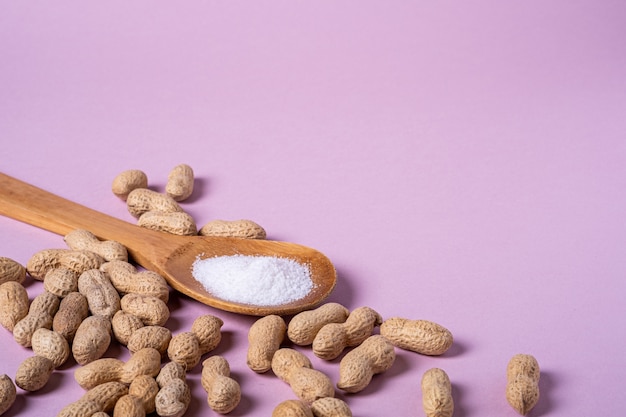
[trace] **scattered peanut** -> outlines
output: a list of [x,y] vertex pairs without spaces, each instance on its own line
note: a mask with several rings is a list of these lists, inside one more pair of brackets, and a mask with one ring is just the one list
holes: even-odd
[[81,229],[76,229],[64,236],[64,240],[70,249],[75,250],[85,250],[93,252],[101,256],[106,261],[120,260],[121,261],[128,261],[128,253],[125,246],[118,242],[110,240],[99,240],[94,234],[89,231]]
[[19,263],[9,258],[5,257],[0,257],[0,284],[11,281],[23,283],[26,277],[26,268]]
[[250,239],[266,239],[267,235],[265,229],[253,221],[244,219],[231,221],[221,220],[214,220],[207,223],[198,230],[198,234],[203,236],[232,237]]
[[191,369],[199,363],[202,355],[200,348],[198,339],[194,333],[187,331],[174,335],[169,344],[167,352],[171,361],[184,365],[187,369]]
[[76,331],[72,345],[72,353],[74,358],[79,365],[84,365],[94,361],[102,357],[110,345],[111,339],[111,322],[109,318],[104,316],[90,316],[84,319]]
[[159,390],[159,386],[154,377],[147,375],[139,375],[130,383],[128,394],[136,397],[140,399],[143,405],[143,408],[146,414],[154,413],[155,409],[155,399]]
[[538,362],[532,355],[526,354],[517,354],[512,357],[507,366],[507,377],[506,398],[508,402],[516,411],[522,415],[528,414],[533,407],[537,404],[540,394],[539,388],[540,370]]
[[35,297],[30,305],[28,314],[22,319],[16,323],[13,329],[13,335],[15,340],[21,345],[25,347],[30,347],[32,335],[38,328],[51,328],[53,321],[53,317],[59,308],[60,300],[53,294],[46,291]]
[[189,406],[191,399],[191,395],[189,387],[186,382],[180,379],[176,379],[160,389],[155,400],[157,414],[162,417],[178,417],[183,416]]
[[192,216],[184,212],[168,212],[148,211],[140,216],[138,220],[138,226],[157,231],[164,232],[176,235],[191,236],[197,235],[197,227],[195,221]]
[[101,358],[93,361],[77,369],[74,374],[75,379],[79,385],[85,389],[89,389],[106,382],[118,381],[129,385],[134,379],[141,375],[155,376],[160,372],[161,359],[161,355],[156,349],[148,348],[144,348],[133,354],[126,363],[116,358]]
[[129,213],[136,218],[147,212],[152,211],[167,213],[179,212],[183,212],[183,210],[177,202],[168,195],[159,193],[146,188],[139,188],[132,191],[128,194],[126,202]]
[[450,380],[447,374],[442,369],[436,368],[431,368],[425,372],[421,380],[422,402],[424,411],[427,417],[450,417],[453,415],[454,407]]
[[16,399],[16,388],[11,378],[4,374],[0,376],[0,415],[4,414],[8,410],[11,408]]
[[372,334],[374,327],[380,325],[382,318],[377,312],[368,307],[359,307],[351,312],[344,323],[331,323],[327,324],[321,328],[315,337],[312,344],[314,354],[318,357],[327,360],[331,360],[336,358],[342,353],[345,348],[359,345]]
[[44,289],[49,292],[57,296],[62,298],[71,292],[76,292],[78,288],[78,276],[75,272],[64,267],[49,269],[44,278]]
[[299,400],[285,400],[277,405],[274,409],[272,413],[272,417],[314,417],[311,409],[309,405],[303,401]]
[[14,281],[8,281],[0,284],[0,324],[8,330],[12,332],[16,324],[28,314],[29,308],[29,302],[28,293],[21,283]]
[[129,193],[136,189],[145,189],[148,185],[147,175],[143,171],[136,169],[132,169],[121,172],[113,180],[111,189],[113,193],[122,200],[126,200]]
[[285,322],[282,317],[275,315],[269,315],[256,320],[249,330],[248,337],[249,346],[247,353],[247,364],[249,368],[258,373],[263,373],[271,369],[273,355],[278,350],[286,335],[287,327]]
[[41,356],[31,356],[24,360],[18,367],[15,378],[15,382],[17,386],[26,391],[36,391],[44,387],[48,381],[54,369],[54,363],[48,358]]
[[44,328],[40,328],[35,331],[32,336],[32,349],[35,355],[45,357],[52,361],[54,368],[57,368],[64,364],[68,359],[70,355],[70,347],[68,342],[63,335],[54,331]]
[[186,380],[186,369],[184,365],[179,363],[173,362],[169,362],[163,366],[160,371],[156,378],[156,382],[160,388],[165,386],[173,380],[177,379]]
[[120,310],[113,317],[111,322],[112,324],[112,331],[116,340],[123,345],[127,345],[134,332],[144,326],[144,325],[141,319],[133,314]]
[[160,326],[145,326],[135,330],[128,339],[127,346],[130,352],[134,353],[141,349],[148,347],[156,349],[163,356],[167,351],[167,349],[172,338],[172,333],[168,328]]
[[121,306],[122,310],[136,316],[146,325],[152,325],[163,326],[169,318],[170,313],[166,303],[157,297],[139,294],[128,293],[121,298]]
[[326,303],[313,310],[304,311],[295,315],[288,324],[287,335],[290,340],[297,345],[304,346],[312,344],[315,337],[321,328],[325,325],[331,323],[341,323],[345,322],[349,314],[349,310],[345,307],[337,303]]
[[87,298],[78,292],[72,292],[68,294],[61,300],[59,308],[53,319],[52,330],[63,335],[68,342],[72,342],[78,328],[84,319],[88,317],[89,313]]
[[241,397],[241,391],[239,383],[230,377],[230,367],[226,359],[220,356],[213,356],[202,362],[202,372],[201,383],[207,394],[207,402],[211,409],[221,414],[225,414],[230,412],[239,404]]
[[336,383],[338,388],[350,393],[355,393],[361,391],[369,385],[374,374],[382,373],[390,368],[393,364],[395,360],[395,353],[394,346],[381,335],[372,335],[361,344],[349,352],[342,358],[339,368],[339,381]]
[[453,342],[453,337],[451,332],[444,327],[436,323],[425,320],[411,320],[403,318],[394,317],[388,319],[383,322],[380,328],[380,333],[388,339],[393,345],[402,349],[408,350],[427,355],[440,355],[444,353],[449,349]]
[[111,319],[120,308],[120,298],[119,294],[112,284],[110,280],[106,274],[98,269],[91,269],[82,273],[78,279],[78,291],[87,298],[89,309],[93,315],[103,316]]
[[329,377],[320,371],[313,369],[310,361],[305,355],[300,352],[290,348],[283,348],[276,351],[272,360],[271,367],[274,373],[282,380],[288,383],[298,398],[308,403],[311,403],[319,398],[330,397],[334,397],[335,394],[333,385]]
[[188,165],[184,164],[179,164],[170,171],[165,189],[166,193],[176,201],[182,201],[190,197],[193,192],[194,184],[194,173],[192,168]]
[[90,269],[98,269],[105,261],[101,256],[93,252],[84,250],[56,249],[46,249],[38,252],[31,257],[27,263],[26,268],[30,276],[37,280],[43,281],[47,272],[51,269],[62,267],[72,270],[79,275],[83,272]]
[[135,396],[127,394],[121,397],[116,403],[114,407],[113,413],[113,417],[145,417],[146,413],[141,399]]
[[202,354],[208,353],[216,348],[219,344],[221,340],[221,328],[224,324],[223,320],[215,316],[207,314],[197,317],[192,324],[191,328],[191,332],[197,337]]
[[127,394],[129,389],[127,385],[117,381],[113,381],[100,384],[89,390],[78,400],[65,406],[57,415],[57,417],[93,417],[99,415],[98,413],[108,413],[112,411],[119,398]]
[[139,271],[131,264],[127,262],[117,260],[108,262],[102,265],[100,269],[108,274],[112,284],[120,294],[124,295],[130,293],[152,296],[156,297],[167,303],[170,289],[165,279],[159,274],[155,272],[146,270],[144,271]]
[[315,401],[311,404],[311,409],[313,413],[314,417],[352,417],[352,413],[348,405],[342,400],[337,398],[328,397],[322,398]]

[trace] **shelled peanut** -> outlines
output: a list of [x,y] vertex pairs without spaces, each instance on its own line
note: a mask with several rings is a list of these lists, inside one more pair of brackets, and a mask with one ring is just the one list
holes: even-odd
[[156,380],[160,388],[155,398],[155,406],[157,414],[162,417],[181,417],[187,410],[191,401],[191,392],[189,386],[186,381],[186,375],[184,366],[175,362],[170,362],[163,367],[157,376]]
[[23,283],[26,277],[26,268],[16,261],[6,257],[0,257],[0,284],[11,281],[21,283]]
[[201,383],[204,389],[207,393],[207,401],[210,408],[221,414],[225,414],[231,412],[239,403],[241,399],[241,389],[239,383],[230,376],[230,366],[227,360],[221,356],[215,355],[202,362],[202,372]]
[[290,348],[281,348],[275,352],[272,359],[271,366],[272,370],[276,376],[285,382],[288,383],[298,398],[305,402],[310,403],[318,399],[328,397],[334,397],[335,393],[333,385],[329,377],[320,371],[313,369],[311,361],[305,355],[300,352]]
[[342,323],[346,321],[350,313],[348,309],[342,305],[337,303],[326,303],[315,309],[301,312],[295,315],[289,322],[287,330],[287,336],[294,344],[302,346],[311,345],[319,331],[327,324],[334,323]]
[[247,364],[249,368],[258,373],[264,373],[271,369],[273,356],[280,346],[286,336],[287,326],[283,318],[276,315],[268,315],[255,321],[249,329],[248,336]]
[[173,198],[176,201],[183,201],[190,197],[193,192],[194,186],[194,173],[192,168],[186,164],[179,164],[170,171],[165,188],[166,194]]
[[0,376],[0,415],[4,414],[5,412],[9,410],[14,403],[17,395],[16,388],[11,378],[4,374]]
[[380,335],[372,335],[361,344],[346,354],[340,362],[339,369],[339,379],[337,383],[337,387],[342,390],[351,393],[355,393],[361,391],[368,386],[372,379],[373,375],[387,371],[393,364],[396,358],[394,347],[387,339]]
[[0,284],[0,324],[8,330],[12,332],[16,324],[28,314],[29,308],[29,300],[27,291],[22,284],[17,281],[8,281]]
[[538,363],[534,356],[527,354],[517,354],[512,357],[507,365],[506,376],[507,374],[506,398],[508,402],[519,414],[524,415],[528,414],[533,407],[537,404],[540,394],[539,388],[540,368]]
[[379,333],[389,340],[393,345],[402,349],[408,350],[427,355],[440,355],[446,352],[451,346],[453,342],[453,337],[451,332],[444,327],[436,323],[425,320],[414,320],[396,317],[392,317],[384,321],[381,325]]
[[427,417],[450,417],[453,415],[454,405],[450,380],[446,372],[438,368],[431,368],[425,372],[421,380],[422,402],[424,411]]
[[316,356],[326,360],[331,360],[337,358],[343,351],[347,347],[357,346],[370,336],[371,336],[374,328],[382,323],[382,317],[375,311],[368,307],[359,307],[351,312],[344,323],[330,323],[322,327],[316,335],[312,343],[313,351]]
[[184,365],[187,369],[191,369],[199,363],[203,355],[215,349],[221,340],[221,329],[223,322],[220,318],[210,315],[204,315],[195,319],[190,331],[180,333],[171,337],[167,351],[168,356],[171,361]]
[[144,189],[148,187],[148,180],[147,176],[143,171],[136,169],[129,169],[118,174],[113,180],[111,188],[113,193],[114,194],[123,200],[126,200],[130,192],[136,189]]

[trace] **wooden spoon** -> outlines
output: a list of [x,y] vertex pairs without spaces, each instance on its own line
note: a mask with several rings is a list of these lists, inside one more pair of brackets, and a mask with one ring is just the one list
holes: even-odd
[[[113,240],[125,245],[132,259],[144,268],[160,273],[173,288],[205,304],[222,310],[255,316],[292,314],[315,307],[330,294],[336,283],[336,270],[327,257],[312,248],[288,242],[220,237],[180,236],[151,230],[134,225],[70,201],[4,174],[0,173],[0,214],[64,236],[74,229],[86,229],[102,240]],[[295,260],[309,267],[314,287],[304,298],[286,304],[266,306],[246,304],[223,300],[212,295],[192,276],[191,266],[198,256],[202,258],[233,255],[234,254],[283,257]]]

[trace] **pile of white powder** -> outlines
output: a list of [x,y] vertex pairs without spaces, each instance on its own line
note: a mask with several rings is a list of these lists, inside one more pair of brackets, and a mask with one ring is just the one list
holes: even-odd
[[285,304],[305,297],[314,287],[308,267],[292,259],[278,257],[234,255],[232,256],[222,256],[202,259],[198,258],[192,265],[192,275],[198,281],[215,297],[228,301],[261,306],[271,306]]

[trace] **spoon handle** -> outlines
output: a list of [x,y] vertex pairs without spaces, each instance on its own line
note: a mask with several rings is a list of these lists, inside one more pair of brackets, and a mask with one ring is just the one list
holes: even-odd
[[86,229],[102,239],[118,241],[127,246],[142,246],[148,241],[158,238],[154,231],[145,229],[81,205],[4,174],[0,172],[0,214],[58,234],[64,235],[75,229]]

